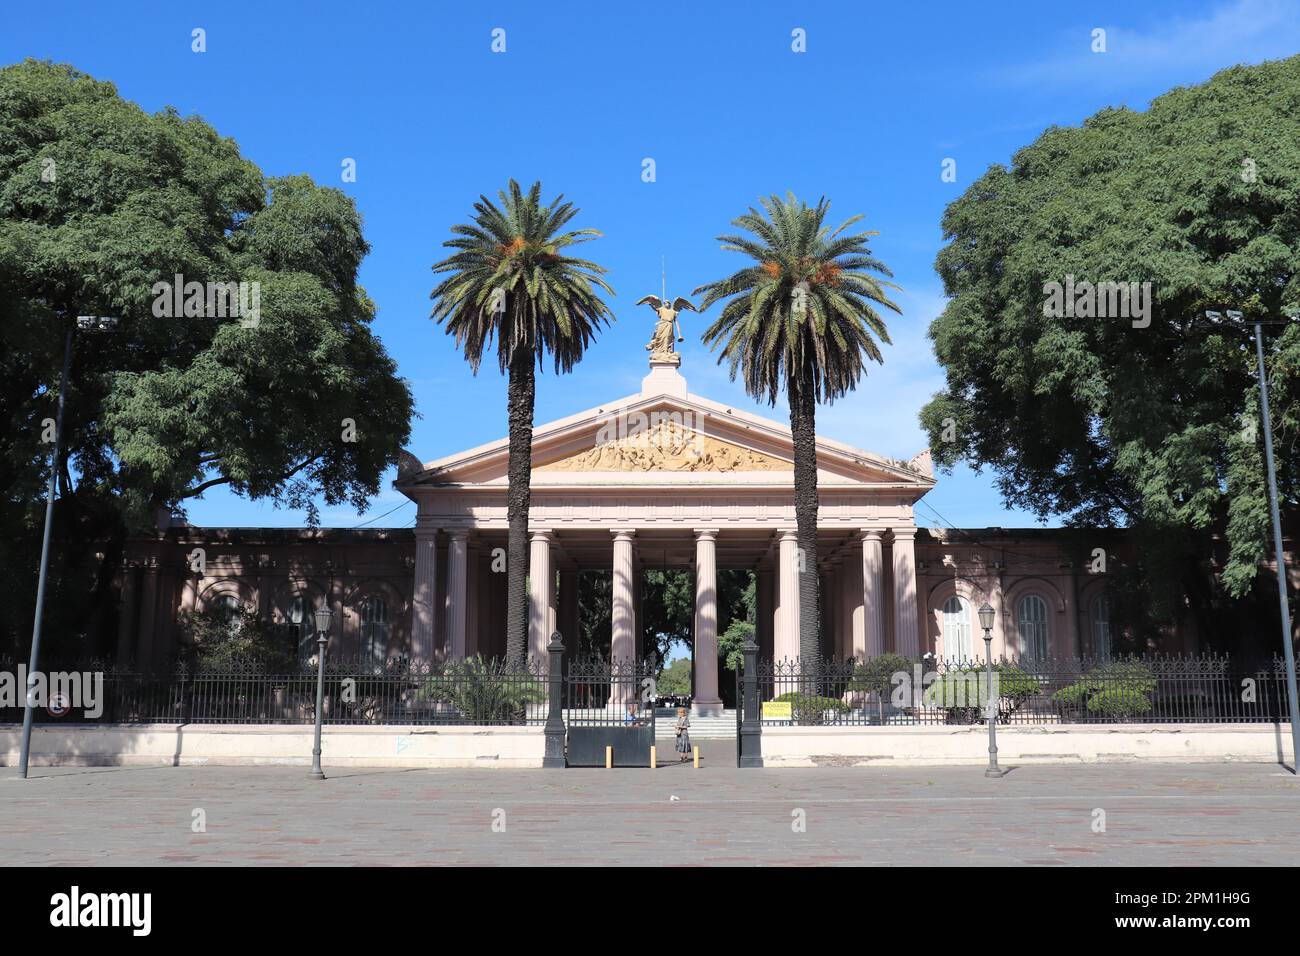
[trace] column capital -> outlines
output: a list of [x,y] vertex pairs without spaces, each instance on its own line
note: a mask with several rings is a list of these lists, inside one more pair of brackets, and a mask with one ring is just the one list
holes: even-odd
[[715,540],[720,532],[718,528],[712,528],[700,529],[694,529],[694,534],[697,540]]
[[859,532],[861,540],[866,541],[882,541],[884,533],[882,529],[863,529]]
[[550,543],[553,539],[553,531],[549,529],[538,529],[529,531],[529,538],[530,542],[545,542]]
[[779,539],[783,541],[790,540],[797,540],[798,532],[794,529],[782,529],[777,532]]
[[467,541],[470,532],[470,528],[453,528],[447,530],[448,535],[451,540],[459,542]]
[[418,521],[414,529],[414,534],[417,539],[426,538],[436,538],[441,529],[437,526]]
[[636,529],[611,529],[611,533],[615,541],[629,541],[634,539],[636,535]]
[[891,529],[895,540],[909,541],[914,539],[917,533],[917,529],[914,525],[909,527],[897,527]]

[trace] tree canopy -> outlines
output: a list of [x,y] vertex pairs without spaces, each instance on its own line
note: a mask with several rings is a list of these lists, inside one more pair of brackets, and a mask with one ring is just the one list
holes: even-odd
[[[80,314],[116,317],[115,330],[77,332],[67,398],[64,451],[59,463],[61,512],[99,510],[123,529],[149,527],[159,509],[182,511],[186,501],[217,485],[314,514],[313,499],[364,506],[409,435],[412,395],[370,327],[376,311],[356,277],[368,248],[354,202],[339,190],[316,186],[307,176],[268,177],[203,120],[167,109],[152,115],[120,97],[115,88],[64,65],[29,61],[0,70],[0,422],[0,454],[6,527],[35,525],[50,453],[41,424],[53,416],[65,335]],[[244,283],[258,290],[256,322],[201,314],[160,317],[158,285],[179,276],[187,283]],[[26,556],[11,552],[3,563],[27,571]]]
[[[993,469],[1006,503],[1077,525],[1130,526],[1141,545],[1145,572],[1185,571],[1174,554],[1191,554],[1204,563],[1211,531],[1223,529],[1229,542],[1222,582],[1233,596],[1249,591],[1269,537],[1253,343],[1246,333],[1203,327],[1205,309],[1234,309],[1269,317],[1300,313],[1300,57],[1222,72],[1203,85],[1172,90],[1143,110],[1101,110],[1077,128],[1051,128],[1014,156],[1010,168],[995,164],[946,210],[937,266],[950,301],[929,332],[947,383],[920,415],[938,462],[948,468],[960,461]],[[1296,501],[1300,425],[1300,328],[1291,325],[1268,342],[1268,368],[1284,503]],[[1149,282],[1149,313],[1133,298],[1126,313],[1097,294],[1085,308],[1053,308],[1054,283],[1091,293],[1102,282],[1121,283],[1140,296]]]

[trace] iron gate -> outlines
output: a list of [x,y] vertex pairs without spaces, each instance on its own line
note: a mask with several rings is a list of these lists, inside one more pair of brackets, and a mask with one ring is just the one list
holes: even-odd
[[614,767],[649,767],[651,748],[655,743],[654,668],[650,661],[611,660],[596,656],[569,659],[566,655],[563,668],[562,703],[567,742],[567,765],[573,767],[605,767],[608,759]]

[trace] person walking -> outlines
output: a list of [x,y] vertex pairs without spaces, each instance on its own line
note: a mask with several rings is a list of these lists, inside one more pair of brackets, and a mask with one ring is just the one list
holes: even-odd
[[676,734],[676,747],[679,757],[679,762],[687,760],[691,750],[689,734],[690,723],[685,707],[678,707],[677,711]]

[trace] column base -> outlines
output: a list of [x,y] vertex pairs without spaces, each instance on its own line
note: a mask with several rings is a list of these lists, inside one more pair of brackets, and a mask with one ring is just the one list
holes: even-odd
[[692,702],[691,714],[697,716],[706,717],[721,716],[724,712],[724,707],[723,703],[720,699],[710,700],[705,700],[697,699]]

